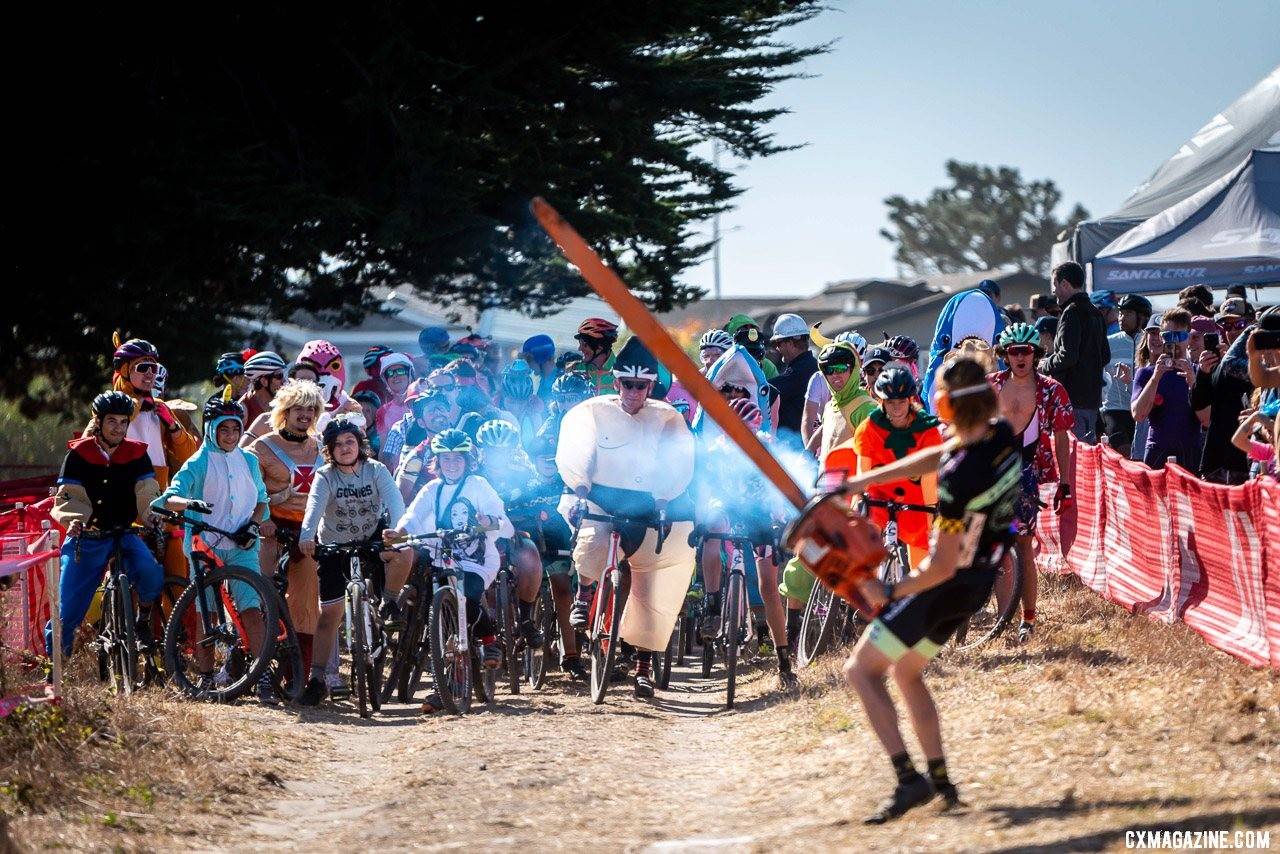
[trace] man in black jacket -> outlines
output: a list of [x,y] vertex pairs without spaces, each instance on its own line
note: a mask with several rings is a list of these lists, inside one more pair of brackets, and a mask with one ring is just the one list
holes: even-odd
[[1110,349],[1107,341],[1105,321],[1100,311],[1091,303],[1085,289],[1084,269],[1076,262],[1066,262],[1054,268],[1051,275],[1053,291],[1062,309],[1052,353],[1040,364],[1040,370],[1062,384],[1067,392],[1075,412],[1074,434],[1080,441],[1092,444],[1097,443],[1097,427],[1102,400],[1103,372],[1110,359]]

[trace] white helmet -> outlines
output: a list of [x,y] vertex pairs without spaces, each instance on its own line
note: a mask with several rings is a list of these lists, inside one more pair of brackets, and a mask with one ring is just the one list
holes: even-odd
[[701,338],[699,342],[699,351],[709,348],[718,348],[722,350],[727,350],[732,348],[734,344],[732,337],[726,332],[720,329],[712,329],[705,333]]
[[784,339],[809,336],[809,326],[799,315],[788,313],[779,315],[773,326],[773,334],[770,340],[774,342]]
[[848,343],[852,345],[861,359],[867,347],[867,340],[856,331],[848,331],[839,334],[835,337],[834,341],[838,343]]

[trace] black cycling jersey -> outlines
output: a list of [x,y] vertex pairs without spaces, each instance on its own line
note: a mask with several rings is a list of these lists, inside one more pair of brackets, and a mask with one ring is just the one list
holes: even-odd
[[963,539],[958,564],[959,569],[979,568],[988,569],[997,567],[1013,540],[1012,526],[1019,491],[1022,462],[1016,436],[1006,420],[995,420],[981,440],[943,456],[939,471],[936,527],[942,532],[963,534]]

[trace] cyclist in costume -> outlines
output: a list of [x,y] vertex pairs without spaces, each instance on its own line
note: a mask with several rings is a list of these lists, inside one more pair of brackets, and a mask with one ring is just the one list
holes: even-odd
[[[687,538],[692,529],[692,506],[685,493],[693,473],[694,440],[682,417],[671,405],[649,398],[658,377],[658,363],[635,337],[619,353],[614,365],[618,393],[589,399],[570,410],[563,418],[556,459],[567,488],[574,492],[561,500],[560,511],[568,519],[578,499],[585,500],[590,513],[655,519],[664,511],[672,527],[660,553],[656,552],[657,533],[646,527],[624,526],[621,554],[630,564],[630,592],[621,623],[621,638],[642,652],[665,648],[689,586],[693,552]],[[605,570],[611,536],[608,524],[582,519],[573,556],[580,583],[571,615],[574,627],[586,626],[593,587]],[[649,655],[638,655],[635,689],[637,697],[653,697]]]
[[603,318],[588,318],[580,324],[574,337],[578,344],[578,350],[582,357],[582,362],[578,370],[585,372],[591,381],[597,395],[607,395],[616,394],[613,370],[615,359],[612,349],[618,337],[618,325]]
[[[484,592],[495,580],[499,566],[497,539],[510,536],[515,532],[505,513],[502,500],[485,479],[475,473],[478,465],[474,441],[461,430],[450,428],[433,438],[434,458],[430,464],[434,478],[412,501],[387,538],[431,534],[441,529],[483,528],[486,534],[475,543],[475,550],[460,560],[468,620],[481,644],[483,663],[487,668],[497,668],[501,661],[501,651],[497,644],[496,628],[483,603]],[[429,714],[443,707],[438,695],[432,693],[422,705],[422,713]]]
[[477,432],[476,443],[480,453],[479,474],[485,478],[499,495],[515,530],[512,536],[499,541],[515,576],[521,634],[528,645],[536,649],[544,645],[541,629],[532,621],[532,609],[538,597],[543,573],[541,555],[531,535],[537,534],[540,526],[539,509],[530,505],[530,497],[540,496],[538,475],[522,449],[519,432],[508,421],[494,420],[483,423]]
[[[246,412],[240,403],[215,395],[203,406],[204,440],[199,451],[185,463],[153,506],[184,513],[192,500],[211,505],[212,513],[201,517],[214,526],[238,535],[231,539],[208,531],[201,536],[223,564],[259,572],[259,523],[266,518],[267,494],[257,457],[239,447]],[[230,588],[252,650],[261,649],[265,630],[258,594],[252,588],[234,581]],[[207,690],[214,686],[212,649],[197,644],[196,655],[200,665],[200,688]],[[270,673],[264,672],[257,687],[260,701],[269,704],[278,703]],[[184,548],[189,555],[193,549],[193,537],[189,528],[184,530]]]
[[528,449],[537,477],[525,499],[533,512],[537,512],[540,523],[542,556],[542,565],[548,577],[560,630],[563,655],[560,661],[561,670],[577,680],[587,680],[588,673],[581,659],[577,644],[577,634],[570,625],[570,613],[574,597],[572,563],[560,554],[570,549],[572,532],[557,508],[566,488],[556,465],[556,444],[544,436],[535,439]]
[[1040,485],[1059,481],[1053,503],[1054,512],[1060,514],[1071,506],[1070,434],[1075,423],[1074,412],[1065,388],[1059,383],[1035,369],[1044,354],[1039,345],[1039,335],[1033,326],[1020,322],[1007,327],[1000,333],[996,353],[1009,365],[1008,369],[992,373],[989,378],[999,397],[1001,414],[1014,428],[1022,458],[1021,488],[1015,515],[1015,543],[1022,565],[1022,618],[1018,633],[1019,642],[1026,642],[1033,634],[1037,599],[1038,574],[1034,562],[1033,539],[1040,508]]
[[[701,633],[704,638],[713,638],[720,632],[722,611],[721,590],[724,567],[729,564],[732,545],[724,538],[731,533],[732,522],[741,523],[757,552],[743,556],[747,573],[755,563],[760,595],[778,661],[778,675],[781,686],[790,690],[798,682],[791,669],[790,652],[786,629],[786,614],[778,586],[778,570],[767,550],[773,546],[773,522],[781,516],[780,502],[768,500],[774,493],[740,450],[721,433],[715,441],[703,447],[698,459],[698,521],[706,532],[701,556],[706,608]],[[754,401],[740,397],[729,404],[766,444],[772,438],[761,431],[762,413]]]
[[[392,520],[404,514],[404,504],[388,470],[373,458],[362,428],[351,419],[340,417],[332,419],[321,434],[325,464],[318,471],[307,499],[299,540],[299,551],[309,559],[315,559],[315,543],[340,544],[364,543],[379,537]],[[328,556],[318,559],[319,615],[315,632],[315,649],[328,650],[336,643],[338,628],[343,616],[346,587],[349,577],[349,557]],[[393,614],[397,611],[394,598],[407,580],[412,564],[412,554],[408,551],[390,550],[382,553],[383,566],[373,566],[369,580],[374,597],[381,591],[384,613]],[[326,663],[317,659],[311,663],[310,675],[299,702],[303,705],[318,705],[326,695]]]
[[[423,394],[434,389],[434,384],[428,379],[419,378],[411,382],[404,396],[405,414],[393,424],[385,435],[381,434],[381,447],[378,458],[393,473],[397,471],[405,456],[418,443],[427,437],[423,427],[418,422],[413,405]],[[450,424],[454,423],[451,417]]]
[[516,360],[508,366],[502,375],[499,406],[517,420],[512,422],[518,426],[522,444],[532,441],[546,418],[546,406],[534,393],[533,373],[524,361]]
[[[755,402],[762,412],[762,431],[773,434],[778,408],[778,398],[774,389],[769,385],[761,368],[745,347],[732,343],[703,373],[708,379],[727,399],[746,398]],[[692,431],[707,442],[713,441],[722,431],[698,406],[690,423]]]
[[[403,353],[392,353],[383,356],[380,363],[383,381],[387,388],[388,396],[383,397],[384,402],[377,415],[376,429],[384,438],[388,436],[394,424],[400,420],[409,411],[404,399],[415,376],[413,362],[408,355]],[[386,444],[384,439],[384,455],[386,452]]]
[[831,397],[823,409],[818,446],[818,458],[820,465],[824,464],[826,457],[834,447],[851,440],[858,426],[876,410],[875,403],[860,382],[862,370],[861,361],[853,344],[848,341],[837,341],[823,348],[818,359],[819,369],[831,391]]
[[763,334],[760,325],[746,315],[740,314],[730,318],[725,327],[725,331],[730,335],[735,343],[744,347],[761,368],[767,382],[777,377],[779,372],[775,364],[765,357],[766,348]]
[[[906,578],[895,585],[870,577],[861,584],[862,595],[880,612],[859,641],[844,668],[846,681],[859,695],[872,728],[889,756],[897,781],[894,793],[864,822],[881,824],[941,794],[948,809],[961,803],[947,772],[938,712],[921,673],[965,618],[972,615],[990,596],[998,568],[1012,544],[1011,528],[1020,489],[1021,455],[1014,431],[999,415],[999,400],[979,363],[963,356],[941,370],[935,384],[934,405],[939,416],[951,425],[952,437],[945,444],[938,472],[938,512],[929,557]],[[936,458],[935,449],[925,449],[902,460],[849,479],[845,488],[858,494],[872,486],[927,473]],[[896,710],[885,683],[891,673],[899,689],[928,763],[928,778],[916,771],[901,736]]]
[[975,288],[956,294],[949,298],[939,315],[930,348],[924,392],[926,408],[932,411],[931,386],[944,357],[955,348],[957,343],[967,337],[974,336],[980,337],[989,344],[995,341],[1007,323],[999,307],[1000,287],[994,280],[982,280]]
[[[251,442],[248,449],[257,457],[268,495],[269,517],[261,526],[264,542],[260,552],[261,570],[269,578],[275,577],[281,545],[276,539],[277,529],[294,534],[288,561],[286,602],[298,636],[305,668],[311,667],[313,641],[319,617],[319,594],[315,562],[300,551],[297,545],[307,501],[316,473],[324,462],[314,431],[324,407],[323,393],[318,385],[310,381],[294,379],[285,384],[272,402],[271,418],[272,432]],[[327,650],[317,650],[317,658],[327,657]]]
[[[918,407],[916,381],[905,367],[893,366],[880,373],[874,385],[874,392],[881,405],[857,428],[852,442],[836,451],[851,449],[856,455],[859,474],[901,459],[914,451],[942,444],[938,419]],[[872,499],[914,504],[934,504],[937,499],[937,473],[931,472],[917,478],[909,478],[870,488],[867,493]],[[928,515],[919,511],[903,511],[898,516],[898,538],[907,545],[910,564],[916,566],[927,556],[930,522]],[[889,518],[885,508],[871,508],[870,519],[883,530]]]
[[[822,413],[831,397],[831,389],[820,369],[811,376],[806,388],[803,415],[801,425],[801,437],[805,448],[816,457],[821,431]],[[867,346],[865,338],[855,331],[842,333],[834,339],[829,339],[819,331],[820,323],[816,323],[810,330],[810,339],[821,350],[833,343],[844,341],[852,344],[865,369],[866,364],[865,353]]]
[[[52,517],[69,535],[61,547],[59,595],[62,655],[69,656],[78,629],[101,582],[114,549],[113,538],[93,538],[94,533],[130,525],[137,519],[150,520],[150,502],[160,493],[146,444],[126,437],[136,406],[134,399],[124,392],[112,391],[95,396],[91,406],[92,417],[82,437],[69,443],[57,482]],[[139,536],[131,534],[120,539],[127,575],[143,608],[136,624],[140,641],[150,643],[151,607],[162,588],[164,572]],[[45,646],[52,656],[53,636],[51,621],[45,629]]]
[[321,388],[325,403],[325,409],[316,425],[316,430],[322,431],[330,419],[340,414],[360,422],[363,428],[363,415],[360,405],[349,397],[345,391],[346,375],[344,359],[339,349],[328,340],[316,339],[305,343],[299,354],[299,361],[310,363],[315,366],[318,377],[316,381]]

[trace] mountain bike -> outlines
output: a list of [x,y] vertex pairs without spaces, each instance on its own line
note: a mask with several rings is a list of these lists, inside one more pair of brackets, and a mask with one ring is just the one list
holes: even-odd
[[[412,570],[398,598],[404,627],[398,632],[388,632],[388,670],[382,693],[382,704],[389,702],[393,694],[400,703],[412,702],[423,673],[430,668],[429,620],[432,597],[432,584],[430,574],[430,562],[420,553],[416,555]],[[397,544],[396,549],[407,547]]]
[[591,660],[590,681],[592,701],[597,705],[602,703],[616,663],[621,623],[629,585],[629,564],[626,557],[619,558],[621,547],[621,528],[629,525],[657,529],[656,553],[660,553],[666,537],[666,520],[664,511],[658,511],[656,521],[652,518],[638,518],[590,513],[585,502],[580,501],[575,512],[576,519],[602,522],[608,525],[610,535],[605,567],[595,591],[589,613],[587,642]]
[[976,613],[962,621],[956,631],[953,647],[960,650],[970,650],[997,638],[1012,621],[1019,608],[1023,583],[1022,562],[1016,548],[1011,547],[1006,551],[996,572],[996,578],[988,599]]
[[382,675],[387,646],[382,619],[374,602],[375,597],[365,572],[365,565],[372,567],[371,578],[383,574],[381,552],[385,550],[382,539],[338,544],[316,544],[315,558],[330,557],[348,558],[348,568],[344,610],[348,647],[351,659],[351,683],[360,717],[365,718],[382,708]]
[[[204,536],[211,533],[233,543],[242,537],[181,513],[162,509],[154,511],[161,517],[192,530],[192,548],[189,559],[193,577],[175,603],[164,632],[164,666],[175,688],[189,697],[227,703],[248,692],[266,673],[278,696],[289,702],[297,699],[304,685],[301,649],[290,618],[277,587],[256,570],[224,565]],[[186,509],[205,515],[213,510],[208,504],[192,500]],[[225,681],[201,679],[216,671]]]
[[504,556],[500,563],[499,570],[492,587],[494,603],[494,616],[503,657],[501,669],[506,677],[510,693],[518,695],[523,674],[524,656],[523,641],[520,635],[515,574],[511,567],[509,557]]
[[122,542],[123,537],[136,536],[141,529],[130,524],[102,530],[83,530],[76,539],[75,560],[80,561],[80,541],[110,539],[113,543],[111,557],[107,565],[101,600],[101,616],[97,626],[97,635],[90,645],[97,653],[100,679],[108,682],[111,690],[121,696],[129,696],[142,685],[139,673],[140,649],[136,623],[137,615],[132,587],[125,570]]
[[704,540],[719,540],[722,548],[731,547],[733,555],[723,576],[722,586],[723,590],[720,631],[714,639],[704,639],[703,658],[703,675],[709,677],[714,650],[719,649],[725,662],[727,681],[726,685],[727,697],[726,708],[732,709],[735,701],[737,672],[739,660],[745,649],[756,640],[755,620],[748,597],[748,586],[746,574],[746,554],[752,551],[753,546],[742,525],[734,522],[728,534],[704,534]]

